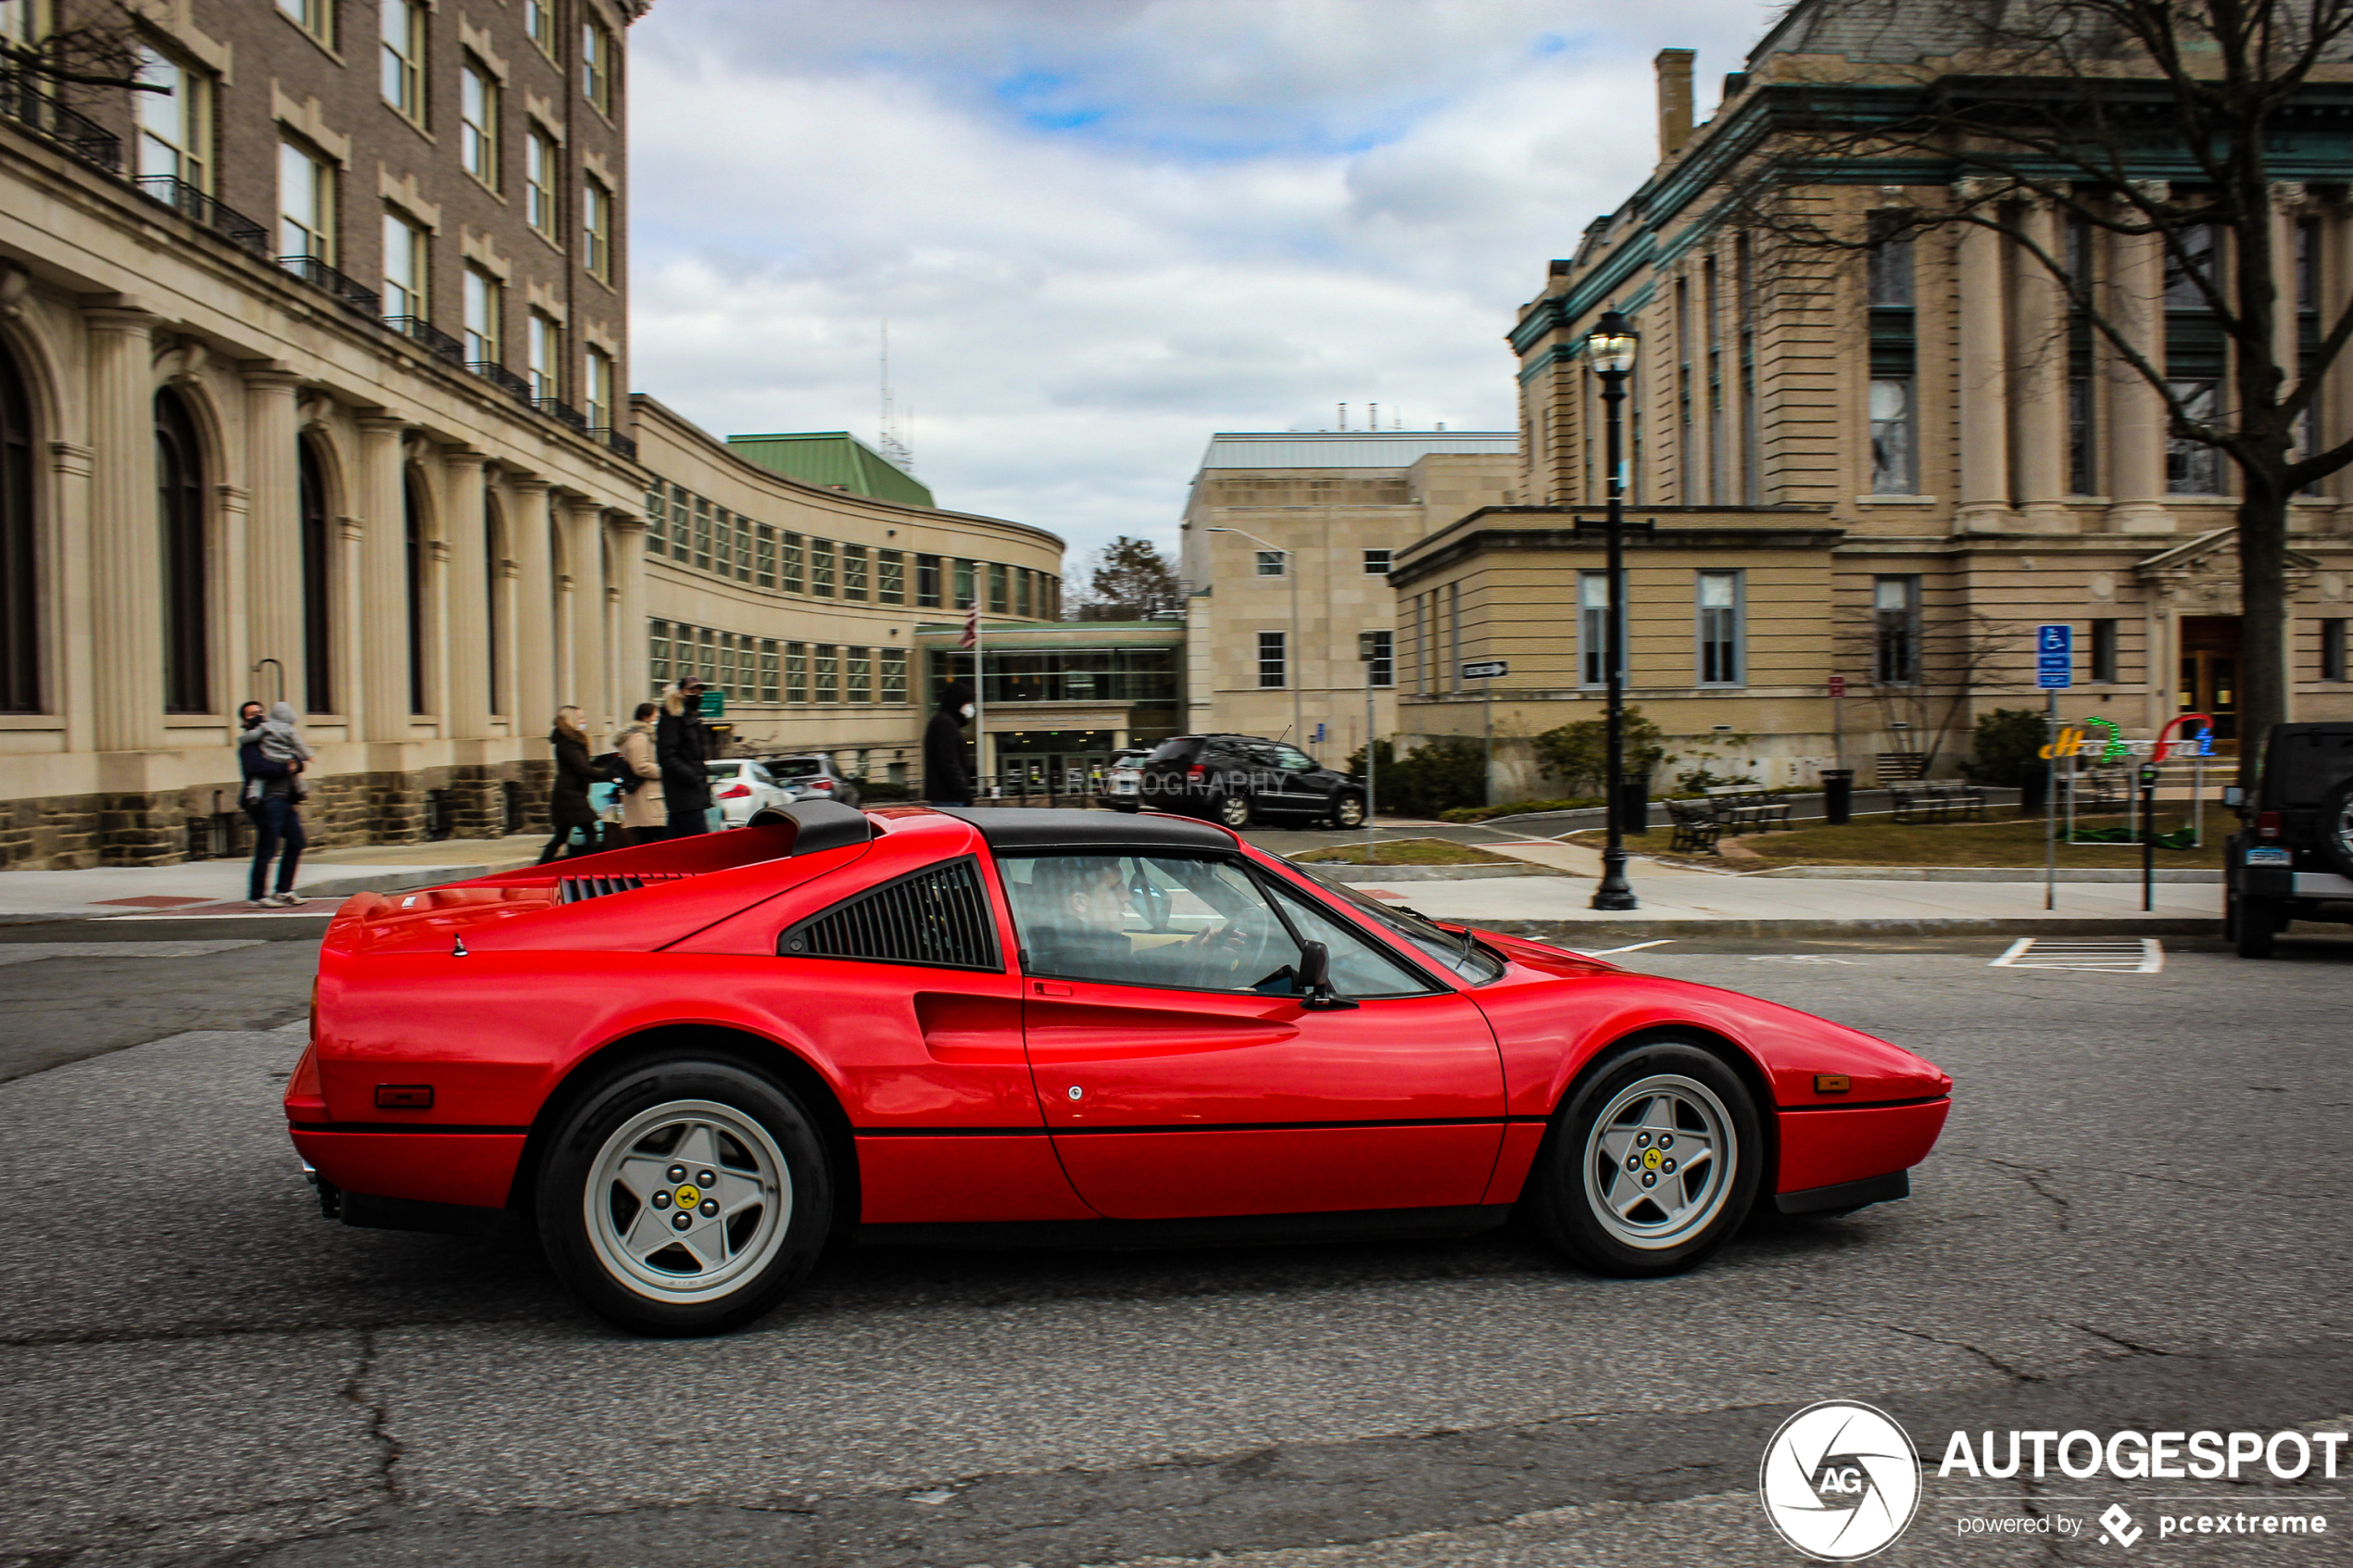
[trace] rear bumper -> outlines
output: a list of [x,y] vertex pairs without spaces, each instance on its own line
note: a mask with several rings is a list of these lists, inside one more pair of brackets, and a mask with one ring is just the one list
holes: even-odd
[[297,1124],[290,1128],[294,1144],[305,1163],[314,1168],[319,1178],[345,1194],[346,1218],[352,1195],[382,1195],[385,1199],[503,1210],[512,1190],[526,1135],[524,1129],[447,1134],[404,1128],[390,1131],[353,1130],[346,1124]]

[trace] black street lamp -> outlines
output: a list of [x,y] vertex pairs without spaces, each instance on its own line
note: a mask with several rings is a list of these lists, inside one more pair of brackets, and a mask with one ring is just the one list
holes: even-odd
[[[1606,831],[1603,876],[1590,903],[1595,910],[1631,910],[1640,906],[1625,874],[1623,703],[1624,592],[1623,541],[1629,527],[1623,517],[1622,404],[1627,396],[1625,383],[1636,362],[1640,336],[1625,315],[1614,309],[1604,312],[1584,342],[1589,361],[1601,381],[1605,413],[1606,535],[1607,617],[1603,661],[1606,688]],[[1576,525],[1581,530],[1591,525],[1580,518]]]

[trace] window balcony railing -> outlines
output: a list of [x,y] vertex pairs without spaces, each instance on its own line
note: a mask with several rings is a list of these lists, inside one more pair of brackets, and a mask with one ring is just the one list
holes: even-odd
[[465,346],[461,341],[435,328],[426,319],[411,316],[401,315],[383,318],[383,324],[390,331],[411,339],[438,358],[461,368],[465,365]]
[[637,445],[634,439],[610,427],[597,426],[589,429],[587,433],[591,438],[605,445],[628,460],[637,460]]
[[589,428],[586,417],[575,408],[555,397],[533,397],[533,406],[537,411],[554,418],[570,428],[585,433]]
[[370,318],[379,318],[381,307],[380,295],[366,289],[320,258],[308,256],[290,256],[278,257],[279,265],[305,281],[327,292],[346,307]]
[[266,258],[270,254],[269,234],[263,226],[219,202],[205,191],[182,180],[170,176],[140,176],[133,183],[146,196],[216,232],[248,252]]
[[124,164],[120,139],[31,83],[19,72],[0,71],[0,114],[58,145],[75,157],[112,173],[120,174]]
[[527,404],[533,401],[531,384],[521,376],[494,361],[476,360],[466,362],[465,368],[471,372]]

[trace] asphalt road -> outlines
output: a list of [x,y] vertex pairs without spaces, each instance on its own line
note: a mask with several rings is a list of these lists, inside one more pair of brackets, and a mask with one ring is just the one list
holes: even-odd
[[[2292,941],[2267,965],[2176,947],[2155,975],[1989,968],[2001,942],[1861,946],[1675,943],[1623,956],[1630,965],[1772,996],[1917,1047],[1957,1078],[1954,1120],[1908,1200],[1803,1228],[1756,1228],[1696,1274],[1639,1285],[1581,1276],[1513,1234],[1453,1243],[1090,1255],[899,1250],[837,1255],[795,1301],[726,1340],[658,1344],[620,1338],[573,1306],[530,1248],[347,1229],[320,1220],[273,1104],[299,1047],[304,932],[273,940],[195,957],[44,955],[4,969],[16,1007],[50,1006],[51,1030],[204,1026],[0,1082],[0,1188],[16,1198],[0,1264],[0,1563],[69,1568],[99,1564],[1105,1564],[1202,1560],[1276,1565],[1794,1563],[1766,1528],[1754,1490],[1762,1444],[1783,1417],[1818,1398],[1880,1403],[1934,1454],[1952,1429],[2345,1428],[2353,1422],[2348,1029],[2353,944]],[[2353,1562],[2353,1481],[2138,1484],[1935,1479],[1917,1521],[1882,1563]],[[2205,1508],[2322,1514],[2330,1534],[2108,1543],[2082,1535],[1960,1538],[1962,1517],[2083,1520],[2121,1501],[2146,1525],[2185,1493]],[[162,941],[166,928],[125,922],[105,940]],[[11,935],[20,943],[90,938],[86,925]]]

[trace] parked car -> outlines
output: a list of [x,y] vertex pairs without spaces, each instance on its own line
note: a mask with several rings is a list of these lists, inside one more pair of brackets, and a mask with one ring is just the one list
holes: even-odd
[[1150,748],[1120,748],[1114,752],[1103,773],[1098,798],[1099,803],[1115,810],[1133,812],[1140,809],[1142,764],[1151,754]]
[[706,763],[714,804],[720,809],[725,828],[744,827],[759,812],[790,804],[795,797],[793,792],[774,778],[761,762],[749,759],[728,759]]
[[767,759],[766,765],[773,775],[791,791],[794,799],[831,799],[855,808],[862,798],[856,783],[840,772],[830,757],[820,754],[798,754]]
[[1521,1217],[1582,1267],[1635,1278],[1690,1269],[1723,1245],[1760,1202],[1783,1214],[1829,1214],[1902,1197],[1946,1120],[1952,1079],[1910,1051],[1789,1008],[1387,908],[1197,822],[1085,810],[896,807],[871,814],[805,800],[776,822],[344,903],[324,938],[308,1044],[293,1068],[283,1107],[327,1215],[349,1224],[490,1235],[533,1226],[559,1273],[598,1311],[632,1331],[676,1336],[730,1330],[772,1309],[832,1242],[1190,1246],[1335,1236],[1463,1236]]
[[2294,920],[2353,923],[2353,722],[2308,722],[2277,725],[2270,732],[2253,797],[2229,800],[2239,808],[2243,827],[2226,841],[2226,931],[2243,958],[2269,958],[2276,935]]
[[1140,769],[1139,798],[1143,806],[1209,818],[1237,831],[1259,821],[1320,822],[1338,828],[1358,828],[1365,822],[1365,791],[1361,780],[1317,764],[1302,750],[1287,743],[1235,734],[1203,734],[1172,737],[1153,749]]

